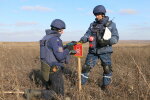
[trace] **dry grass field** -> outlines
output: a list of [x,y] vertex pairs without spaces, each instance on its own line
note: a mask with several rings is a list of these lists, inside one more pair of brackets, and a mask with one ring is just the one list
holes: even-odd
[[[82,87],[82,92],[81,90],[80,95],[77,90],[77,86],[73,83],[71,83],[76,81],[76,79],[72,74],[72,77],[70,77],[64,76],[65,80],[65,95],[70,97],[71,99],[72,100],[150,100],[150,41],[122,41],[118,44],[113,46],[114,51],[112,55],[113,69],[113,81],[110,88],[110,93],[106,93],[101,90],[98,85],[101,81],[103,71],[100,62],[101,64],[100,60],[95,67],[91,71],[89,80],[86,85]],[[26,89],[39,89],[43,88],[42,86],[38,85],[36,85],[34,81],[31,81],[29,77],[31,73],[35,70],[37,71],[40,70],[39,51],[39,44],[36,42],[26,43],[16,42],[10,43],[12,42],[0,42],[0,96],[0,100],[25,100],[21,95],[7,94],[3,94],[2,91],[15,91],[20,90],[22,91]],[[66,68],[69,68],[71,71],[76,72],[77,62],[77,58],[76,58],[72,56],[71,59],[70,64],[66,65]],[[84,56],[81,60],[83,66],[88,49],[86,43],[84,46]]]

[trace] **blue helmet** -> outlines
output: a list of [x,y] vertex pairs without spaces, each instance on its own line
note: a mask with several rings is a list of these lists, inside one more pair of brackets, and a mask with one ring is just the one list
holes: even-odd
[[105,14],[106,12],[106,10],[104,6],[103,5],[99,5],[97,6],[93,9],[93,13],[94,15],[99,14]]
[[63,23],[65,22],[59,19],[54,19],[56,20],[53,20],[50,26],[53,28],[61,29],[65,29],[66,27],[65,23]]

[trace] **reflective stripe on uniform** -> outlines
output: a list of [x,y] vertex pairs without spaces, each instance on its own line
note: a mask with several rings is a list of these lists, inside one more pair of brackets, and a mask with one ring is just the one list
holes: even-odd
[[102,76],[106,78],[111,78],[111,76]]
[[89,78],[83,74],[81,74],[82,77],[87,78]]

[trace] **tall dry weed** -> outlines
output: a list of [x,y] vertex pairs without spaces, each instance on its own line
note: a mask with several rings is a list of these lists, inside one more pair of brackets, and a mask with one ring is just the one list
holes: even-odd
[[[113,81],[111,85],[110,92],[111,93],[106,93],[102,91],[98,85],[99,84],[101,84],[102,75],[103,71],[102,68],[101,63],[99,60],[96,66],[91,70],[90,77],[86,85],[82,87],[82,91],[79,93],[77,89],[77,87],[75,83],[77,80],[75,76],[77,75],[76,71],[77,63],[77,58],[73,57],[71,57],[71,59],[70,64],[66,65],[66,68],[68,68],[74,73],[70,76],[65,75],[65,95],[71,97],[71,100],[150,100],[150,91],[146,83],[150,84],[150,43],[145,43],[147,44],[119,44],[115,46],[114,47],[114,53],[112,54],[113,70]],[[34,82],[30,80],[29,76],[33,70],[37,70],[37,73],[40,69],[39,52],[39,47],[38,43],[1,43],[0,46],[1,55],[0,56],[0,91],[10,91],[14,90],[15,91],[19,89],[19,90],[23,91],[23,90],[31,88],[31,89],[44,88],[41,86],[37,86]],[[22,95],[4,94],[0,94],[0,100],[23,100]],[[82,61],[82,65],[84,64],[87,53],[87,45],[88,44],[84,45],[84,57],[80,60]],[[139,71],[136,66],[137,66],[137,64],[143,74],[145,79],[147,83],[144,81]]]

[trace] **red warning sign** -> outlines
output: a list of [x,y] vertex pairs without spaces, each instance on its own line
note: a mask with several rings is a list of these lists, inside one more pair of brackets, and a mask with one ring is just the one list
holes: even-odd
[[82,57],[83,55],[83,48],[81,43],[77,43],[74,47],[74,49],[77,53],[73,56]]

